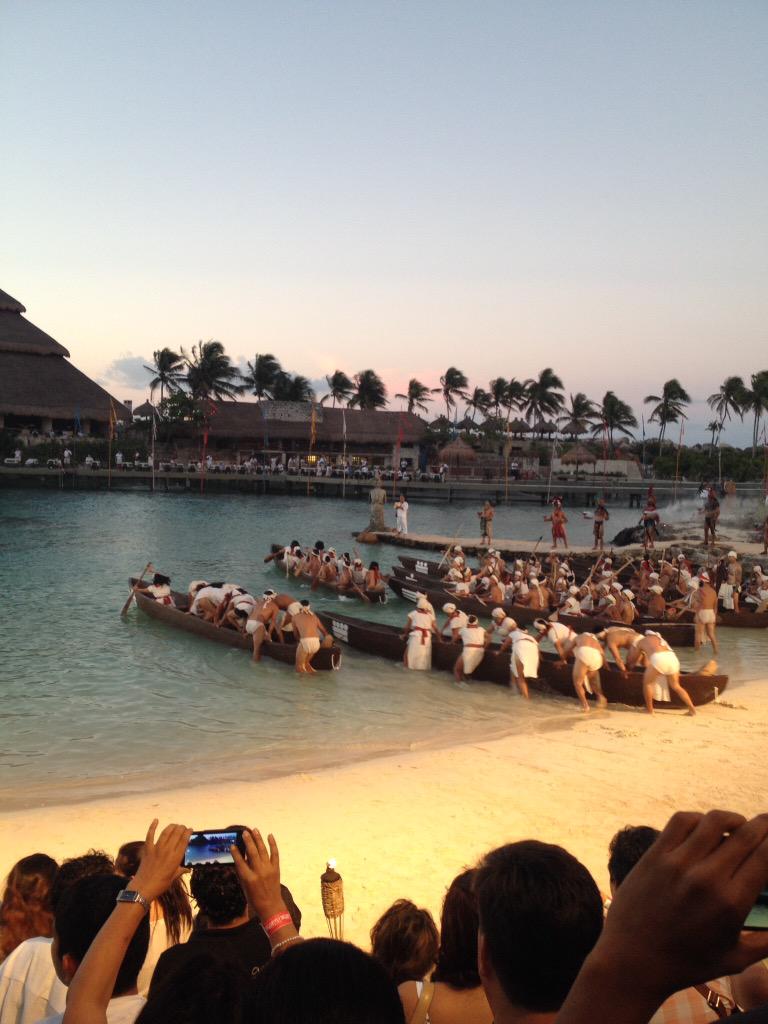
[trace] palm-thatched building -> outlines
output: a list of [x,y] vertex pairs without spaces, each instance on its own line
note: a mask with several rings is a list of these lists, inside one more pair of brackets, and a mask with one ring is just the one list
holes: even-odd
[[25,318],[25,306],[0,289],[0,428],[46,434],[51,432],[106,433],[110,423],[110,402],[114,401],[115,416],[119,419],[130,421],[130,413],[123,405],[113,400],[107,392],[70,363],[68,350]]

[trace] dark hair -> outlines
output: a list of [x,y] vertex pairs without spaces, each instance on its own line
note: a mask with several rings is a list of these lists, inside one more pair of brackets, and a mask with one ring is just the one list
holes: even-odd
[[440,942],[436,964],[431,980],[444,982],[457,989],[468,989],[478,987],[481,983],[477,965],[477,937],[479,922],[477,900],[474,890],[475,869],[468,869],[455,878],[446,892],[441,913]]
[[69,888],[83,878],[101,875],[113,875],[115,870],[115,864],[111,857],[104,851],[92,849],[85,854],[79,857],[67,859],[61,864],[51,887],[51,893],[50,897],[52,909],[55,913],[59,900]]
[[369,569],[373,570],[374,569],[379,570],[380,568],[378,561],[371,561],[369,567]]
[[403,1010],[396,988],[380,963],[370,955],[350,944],[330,939],[311,939],[288,947],[280,956],[272,959],[257,978],[255,994],[255,1007],[250,1024],[404,1024]]
[[[191,930],[193,917],[188,895],[182,879],[176,879],[169,889],[158,898],[157,902],[161,908],[166,931],[172,945],[178,944],[182,939],[184,932]],[[115,862],[116,874],[132,877],[137,873],[144,851],[145,841],[132,841],[121,846]]]
[[647,826],[627,826],[616,833],[610,842],[608,866],[610,880],[616,888],[622,883],[631,870],[653,844],[660,833],[657,829]]
[[245,1024],[251,1020],[250,1010],[253,994],[251,979],[240,964],[201,952],[167,974],[159,984],[150,988],[147,1003],[136,1020],[136,1024],[209,1024],[212,1020],[222,1024]]
[[396,901],[385,911],[372,928],[370,934],[372,953],[382,964],[396,986],[410,980],[421,980],[436,961],[439,943],[438,931],[429,910],[418,908],[411,900],[401,899]]
[[[55,923],[59,958],[69,954],[79,963],[83,960],[92,942],[114,909],[116,896],[129,882],[125,877],[113,875],[81,878],[61,896],[55,912]],[[149,915],[144,915],[127,948],[114,985],[113,996],[118,996],[135,986],[138,975],[146,957],[149,943]]]
[[214,926],[226,924],[245,913],[246,905],[246,898],[240,886],[234,867],[228,864],[198,864],[193,867],[190,884],[190,891],[197,903],[200,911]]
[[561,847],[530,840],[506,845],[490,852],[478,868],[476,882],[481,932],[484,938],[490,962],[506,997],[511,1003],[530,1012],[553,1013],[562,1005],[585,959],[599,938],[603,922],[602,900],[598,888],[586,868],[574,857]]
[[53,919],[50,898],[51,886],[58,868],[57,862],[44,853],[35,853],[19,860],[12,868],[8,875],[0,906],[0,961],[10,954],[19,944],[29,938],[38,936],[51,937]]
[[153,579],[153,585],[169,585],[171,581],[170,577],[159,573],[155,573]]

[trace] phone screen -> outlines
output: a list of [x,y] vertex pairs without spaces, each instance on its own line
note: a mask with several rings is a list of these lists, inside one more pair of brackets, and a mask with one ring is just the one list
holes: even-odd
[[231,845],[241,845],[241,831],[228,831],[213,830],[193,833],[185,852],[183,864],[186,868],[201,864],[233,864],[233,858],[230,851]]
[[768,930],[768,885],[762,891],[744,923],[744,929]]

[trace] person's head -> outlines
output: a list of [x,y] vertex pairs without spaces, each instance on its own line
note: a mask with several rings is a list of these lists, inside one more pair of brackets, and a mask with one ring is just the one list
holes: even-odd
[[396,988],[384,968],[374,957],[347,943],[335,940],[318,938],[291,945],[279,957],[273,958],[257,978],[255,989],[254,1009],[249,1024],[404,1024],[403,1010]]
[[[117,895],[129,881],[124,877],[113,875],[97,875],[82,878],[63,893],[55,909],[52,955],[57,975],[64,985],[69,985],[92,942],[114,909]],[[127,948],[113,988],[113,996],[128,994],[135,989],[138,975],[146,957],[149,941],[149,917],[144,915]]]
[[202,913],[215,928],[225,926],[242,917],[246,911],[246,899],[239,882],[233,864],[197,864],[192,870],[190,882],[190,891]]
[[115,864],[112,858],[104,851],[90,849],[86,854],[63,861],[56,874],[52,884],[50,897],[52,910],[55,912],[59,901],[67,890],[82,879],[88,877],[108,875],[113,875],[115,871]]
[[150,987],[147,1003],[136,1020],[136,1024],[210,1024],[215,1021],[219,1024],[249,1024],[253,994],[252,979],[240,965],[217,958],[208,953],[200,953],[176,968]]
[[58,867],[57,862],[46,854],[36,853],[19,860],[12,868],[7,878],[0,908],[0,960],[4,959],[22,942],[29,938],[40,936],[49,937],[52,933],[52,910],[50,898],[51,888]]
[[560,1008],[585,959],[597,941],[603,925],[602,900],[597,886],[586,868],[574,857],[559,846],[529,840],[506,845],[490,852],[477,869],[476,888],[480,922],[479,947],[479,968],[486,995],[497,1018],[502,1015],[502,1008],[512,1006],[530,1013],[554,1013]]
[[155,573],[153,577],[153,585],[161,586],[170,585],[171,581],[170,577],[166,575],[159,573]]
[[380,568],[379,563],[376,561],[371,561],[369,567],[370,570],[378,572]]
[[473,885],[476,873],[473,868],[457,876],[451,884],[444,899],[441,917],[439,951],[432,980],[445,982],[457,989],[476,988],[480,983],[477,962],[477,948],[478,915],[477,900]]
[[[173,945],[181,941],[184,931],[190,929],[192,924],[192,912],[186,888],[182,879],[176,879],[169,889],[158,898],[158,902],[161,906],[166,929]],[[144,841],[139,840],[126,843],[120,847],[115,863],[115,874],[131,878],[137,873],[145,848]],[[234,614],[247,618],[247,612],[237,609]]]
[[611,891],[613,895],[616,890],[636,864],[652,845],[660,834],[658,830],[649,826],[627,826],[616,833],[610,842],[608,867]]
[[437,957],[439,938],[435,922],[428,910],[419,908],[408,899],[399,899],[389,907],[374,925],[370,933],[372,953],[382,964],[394,983],[398,985],[405,981],[422,979],[433,965]]

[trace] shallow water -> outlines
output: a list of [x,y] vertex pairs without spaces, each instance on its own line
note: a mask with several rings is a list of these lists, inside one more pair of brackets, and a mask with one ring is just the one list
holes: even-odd
[[[218,646],[151,621],[133,609],[124,620],[118,614],[127,594],[127,577],[139,573],[148,560],[171,575],[179,590],[192,578],[228,578],[259,589],[280,579],[276,569],[262,563],[271,542],[321,538],[340,549],[353,549],[352,530],[364,527],[368,517],[365,502],[233,495],[209,497],[123,493],[60,493],[0,490],[0,772],[0,806],[6,809],[54,804],[112,794],[234,778],[252,780],[408,749],[446,745],[515,732],[569,727],[579,716],[573,701],[537,695],[529,704],[491,683],[457,687],[445,673],[408,673],[397,665],[345,649],[342,671],[299,680],[289,668],[266,660],[254,667],[243,651]],[[762,631],[722,631],[721,668],[732,676],[731,686],[760,674],[766,639]],[[464,535],[475,529],[475,508],[411,502],[410,525],[413,531]],[[497,509],[496,536],[536,539],[544,528],[540,506]],[[393,596],[385,608],[344,601],[345,613],[401,623],[410,607]],[[571,514],[571,542],[587,543],[591,536],[591,522]],[[366,547],[362,556],[379,559],[385,569],[397,558],[397,548]],[[615,509],[610,524],[614,532],[637,521],[637,511]],[[338,598],[318,591],[312,598],[316,607],[338,608]],[[683,664],[699,664],[703,658],[683,651]],[[306,589],[292,581],[288,587],[298,594]]]

